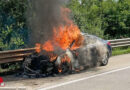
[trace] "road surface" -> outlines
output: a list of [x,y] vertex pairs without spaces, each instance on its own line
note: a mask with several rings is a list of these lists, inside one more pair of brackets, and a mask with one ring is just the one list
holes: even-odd
[[83,72],[76,74],[68,75],[64,75],[56,77],[41,78],[37,79],[29,79],[17,78],[13,76],[5,76],[4,78],[6,86],[9,87],[15,86],[26,87],[30,90],[73,90],[71,89],[76,90],[130,90],[130,54],[125,54],[127,55],[122,55],[111,57],[107,66],[100,67],[94,68],[92,68]]

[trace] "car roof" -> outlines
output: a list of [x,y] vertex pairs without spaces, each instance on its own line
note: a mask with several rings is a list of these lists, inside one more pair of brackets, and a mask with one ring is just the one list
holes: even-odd
[[86,33],[81,32],[82,35],[89,37],[95,38],[103,42],[108,42],[108,41],[96,36],[97,35],[93,35]]

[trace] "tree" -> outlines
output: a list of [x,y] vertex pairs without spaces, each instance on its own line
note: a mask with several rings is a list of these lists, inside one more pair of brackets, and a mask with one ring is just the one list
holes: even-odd
[[27,27],[25,23],[26,20],[24,15],[25,13],[26,8],[26,4],[27,0],[1,0],[0,3],[0,48],[5,49],[15,49],[23,47],[25,44],[25,42],[27,38]]
[[68,7],[72,10],[73,16],[73,18],[75,22],[80,28],[83,32],[87,32],[87,33],[96,35],[102,37],[106,39],[121,38],[130,37],[130,0],[81,0],[81,2],[78,1],[80,0],[73,0],[69,3]]
[[125,0],[121,1],[123,0],[115,1],[111,0],[107,0],[107,1],[103,3],[104,13],[104,20],[102,20],[106,23],[104,27],[105,27],[105,32],[104,34],[108,36],[110,37],[108,38],[117,38],[130,37],[130,24],[129,20],[130,14],[130,2],[129,0]]
[[92,1],[88,0],[82,0],[80,4],[78,0],[72,0],[69,5],[69,8],[71,8],[73,14],[73,18],[75,22],[79,27],[81,30],[81,31],[86,32],[90,34],[93,34],[98,36],[103,37],[103,30],[101,30],[101,26],[102,22],[100,11],[100,5],[101,1],[95,0],[90,0]]

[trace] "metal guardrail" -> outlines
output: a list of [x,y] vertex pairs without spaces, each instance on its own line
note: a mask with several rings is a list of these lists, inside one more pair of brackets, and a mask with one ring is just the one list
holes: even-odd
[[12,50],[6,51],[1,51],[0,54],[0,64],[4,63],[13,62],[22,61],[24,57],[25,57],[33,53],[34,51],[35,53],[35,48],[27,48],[25,49]]
[[[25,49],[21,49],[15,50],[5,51],[1,51],[0,54],[0,64],[4,63],[15,62],[22,61],[24,57],[25,57],[33,53],[34,51],[35,53],[35,48],[29,48]],[[127,38],[123,39],[119,39],[111,40],[107,40],[111,43],[112,47],[113,48],[123,46],[130,46],[130,38]]]
[[126,38],[124,39],[118,39],[112,40],[108,40],[111,44],[112,48],[125,46],[130,46],[130,38]]

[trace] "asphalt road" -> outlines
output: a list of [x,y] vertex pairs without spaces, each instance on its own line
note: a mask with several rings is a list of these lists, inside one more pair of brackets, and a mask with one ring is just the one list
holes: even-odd
[[63,83],[58,85],[52,86],[54,87],[49,87],[41,89],[39,90],[130,90],[130,67],[125,68],[116,70],[113,70],[115,71],[105,73],[99,74],[81,79],[76,80],[65,83]]
[[76,90],[130,90],[130,54],[126,54],[126,55],[115,56],[110,58],[109,60],[109,64],[106,66],[94,68],[92,68],[83,72],[77,74],[69,75],[64,75],[56,77],[52,77],[36,79],[26,79],[18,78],[11,76],[5,76],[4,78],[6,86],[9,87],[15,86],[19,87],[26,87],[30,90],[73,90],[71,89]]

